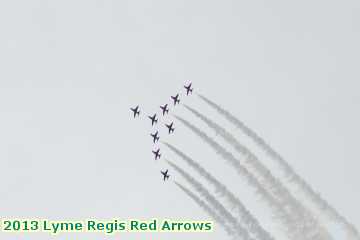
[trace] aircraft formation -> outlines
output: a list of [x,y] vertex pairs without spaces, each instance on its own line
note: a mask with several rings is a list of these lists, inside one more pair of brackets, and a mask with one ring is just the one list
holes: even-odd
[[[154,115],[147,115],[148,119],[150,119],[152,127],[157,126],[159,118],[158,118],[156,113],[152,114]],[[154,145],[160,140],[159,131],[160,130],[156,130],[152,133],[150,133],[151,138]],[[173,107],[180,104],[180,94],[178,93],[174,96],[169,96],[172,101]],[[164,116],[169,113],[169,103],[165,103],[164,105],[160,105],[162,116]],[[168,134],[173,134],[175,129],[174,125],[174,121],[169,123],[164,124],[167,129]],[[130,108],[131,112],[132,110],[133,118],[140,117],[140,108],[138,104],[135,108]],[[185,88],[186,92],[186,96],[188,96],[193,93],[192,82],[187,85],[182,86]],[[154,155],[154,160],[159,160],[161,157],[160,147],[155,150],[151,150]],[[163,175],[162,176],[164,181],[168,180],[170,176],[168,173],[168,169],[159,172]]]

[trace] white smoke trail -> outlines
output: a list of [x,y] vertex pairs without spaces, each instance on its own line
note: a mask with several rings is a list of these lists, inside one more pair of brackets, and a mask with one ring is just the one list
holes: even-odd
[[181,168],[172,162],[167,160],[167,161],[172,168],[173,168],[189,182],[207,201],[213,208],[217,210],[221,217],[222,216],[229,224],[231,224],[232,228],[242,240],[253,240],[248,233],[232,214],[211,194],[207,191],[205,187],[191,176],[188,174]]
[[211,184],[215,187],[216,191],[225,198],[237,214],[239,220],[256,239],[263,240],[273,240],[273,237],[266,230],[262,228],[257,220],[246,208],[242,203],[225,185],[220,182],[195,161],[186,155],[181,151],[175,147],[168,143],[164,142],[163,144],[167,146],[171,150],[179,156],[187,163],[192,167]]
[[286,232],[290,239],[303,240],[305,239],[296,237],[296,231],[298,223],[293,221],[292,218],[274,198],[267,192],[253,175],[244,167],[240,163],[233,155],[209,137],[203,132],[193,125],[184,119],[177,116],[173,116],[181,122],[196,134],[203,140],[208,144],[235,169],[238,174],[243,177],[246,182],[255,189],[255,191],[268,205],[271,209],[273,214],[276,219],[279,219],[284,226],[286,230]]
[[269,192],[282,204],[285,209],[288,209],[289,213],[294,217],[295,221],[300,222],[307,223],[304,227],[308,232],[321,233],[326,234],[325,228],[319,224],[319,223],[311,213],[311,212],[302,205],[299,201],[295,199],[285,186],[276,178],[272,174],[258,159],[248,148],[238,142],[236,138],[231,135],[228,131],[199,112],[192,108],[186,105],[183,106],[203,121],[212,129],[225,139],[225,141],[231,145],[234,149],[245,157],[246,164],[256,172],[260,182],[265,188]]
[[[256,189],[267,202],[272,209],[277,213],[281,213],[282,219],[281,217],[282,222],[287,226],[287,234],[291,237],[297,239],[305,239],[320,240],[331,239],[327,232],[320,227],[315,220],[308,215],[306,218],[302,217],[298,217],[291,214],[287,209],[270,194],[262,185],[255,176],[250,173],[246,168],[241,165],[238,159],[237,159],[229,152],[199,129],[184,119],[178,116],[173,116],[181,122],[196,134],[207,143],[220,155],[232,165],[239,175],[243,176],[250,185]],[[296,215],[303,215],[304,213],[302,209],[296,208]],[[311,227],[312,225],[317,227]]]
[[220,106],[210,100],[202,95],[198,94],[200,98],[222,115],[230,122],[240,129],[243,133],[253,140],[260,148],[277,163],[283,174],[292,182],[296,185],[298,189],[302,191],[308,199],[316,206],[318,210],[331,219],[342,224],[344,228],[348,235],[349,239],[355,239],[360,240],[360,235],[356,228],[343,216],[314,190],[302,177],[298,175],[292,167],[282,158],[280,154],[273,149],[269,144],[256,133],[248,127],[241,121],[229,112],[224,109]]
[[220,225],[223,227],[227,234],[234,237],[235,235],[235,231],[230,228],[220,215],[215,212],[209,205],[198,197],[190,190],[184,186],[179,183],[175,181],[174,181],[177,186],[194,201],[210,216]]

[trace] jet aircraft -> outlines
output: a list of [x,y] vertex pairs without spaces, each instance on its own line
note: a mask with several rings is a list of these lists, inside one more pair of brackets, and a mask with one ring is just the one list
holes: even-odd
[[192,84],[191,82],[187,87],[185,84],[184,88],[186,89],[186,95],[189,95],[190,92],[192,95],[193,88],[191,88]]
[[160,137],[158,135],[158,131],[157,130],[154,134],[150,134],[153,138],[153,142],[154,144],[157,140],[158,142]]
[[171,96],[171,98],[172,98],[174,102],[174,106],[178,103],[179,104],[180,103],[179,94],[175,95],[177,96]]
[[133,110],[134,118],[135,118],[137,114],[139,117],[140,111],[139,110],[139,106],[134,107],[136,108],[130,108],[132,112]]
[[156,151],[152,151],[155,156],[155,160],[162,158],[161,157],[160,151],[159,147]]
[[151,124],[152,126],[158,122],[158,119],[156,119],[156,114],[152,115],[154,116],[148,116],[149,119],[151,119]]
[[168,132],[169,134],[173,132],[174,132],[173,123],[172,121],[171,124],[166,124],[164,125],[168,128]]
[[165,106],[160,106],[160,107],[162,110],[163,115],[166,115],[164,114],[169,112],[169,111],[168,107],[167,109],[168,105],[168,104],[163,105]]
[[163,176],[163,180],[166,181],[166,179],[169,179],[170,175],[168,175],[168,169],[165,171],[161,171],[161,173]]

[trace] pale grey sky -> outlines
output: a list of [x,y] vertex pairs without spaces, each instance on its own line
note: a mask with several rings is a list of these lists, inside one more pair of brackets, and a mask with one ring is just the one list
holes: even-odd
[[[95,217],[104,218],[144,218],[157,217],[209,219],[206,214],[170,182],[163,184],[159,170],[168,167],[163,160],[153,162],[149,121],[145,118],[133,120],[129,108],[139,104],[143,113],[159,112],[159,105],[170,101],[169,96],[183,90],[182,85],[188,80],[193,82],[195,89],[228,109],[260,134],[278,150],[302,176],[348,219],[360,229],[359,153],[358,148],[359,124],[360,5],[359,1],[280,1],[108,1],[44,1],[17,1],[0,2],[0,144],[1,216],[42,217],[54,219]],[[177,125],[175,134],[165,139],[187,151],[231,187],[267,227],[272,227],[269,217],[263,214],[258,199],[241,191],[246,187],[211,150],[184,127]],[[194,96],[183,101],[215,119],[234,132],[237,137],[254,148],[237,130]],[[219,239],[225,235],[224,231],[218,230],[211,234],[155,234],[156,239],[180,239],[184,238]],[[95,239],[101,235],[59,235],[58,239]],[[200,127],[207,128],[179,106],[176,113],[194,121]],[[16,236],[20,239],[50,239],[46,234],[39,236]],[[137,239],[151,234],[126,234],[122,239]],[[172,178],[187,183],[174,173]],[[167,152],[164,147],[164,156],[174,157]]]

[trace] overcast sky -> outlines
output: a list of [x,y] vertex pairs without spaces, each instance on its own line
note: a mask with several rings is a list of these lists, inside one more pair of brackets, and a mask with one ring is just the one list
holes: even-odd
[[[160,113],[159,104],[170,103],[170,96],[180,91],[182,100],[225,126],[252,148],[256,150],[237,130],[198,99],[195,95],[185,98],[182,85],[191,80],[196,91],[204,94],[233,113],[255,130],[278,150],[301,175],[350,221],[360,228],[359,154],[358,143],[360,115],[359,73],[360,57],[360,1],[342,1],[324,0],[286,1],[280,0],[228,1],[119,1],[101,0],[19,1],[0,1],[0,161],[1,198],[0,211],[2,216],[39,217],[52,219],[115,218],[140,218],[211,219],[170,181],[163,184],[159,170],[169,168],[172,179],[188,185],[161,159],[155,163],[151,151],[154,147],[149,135],[153,130],[145,114]],[[281,238],[267,214],[263,213],[260,200],[242,189],[247,187],[219,157],[189,131],[175,121],[175,135],[167,137],[163,123],[173,120],[170,114],[159,126],[161,137],[187,152],[239,194],[249,208],[270,231]],[[223,238],[225,232],[219,228],[213,234],[126,234],[121,239],[135,239],[154,236],[158,239],[216,239]],[[185,117],[204,129],[207,129],[180,106],[170,111]],[[58,239],[98,239],[99,234],[61,235]],[[133,121],[129,108],[140,104],[142,117]],[[161,145],[164,156],[190,169]],[[47,234],[15,237],[19,239],[50,239]],[[208,130],[208,134],[216,138],[215,134]],[[271,167],[269,159],[263,161]]]

